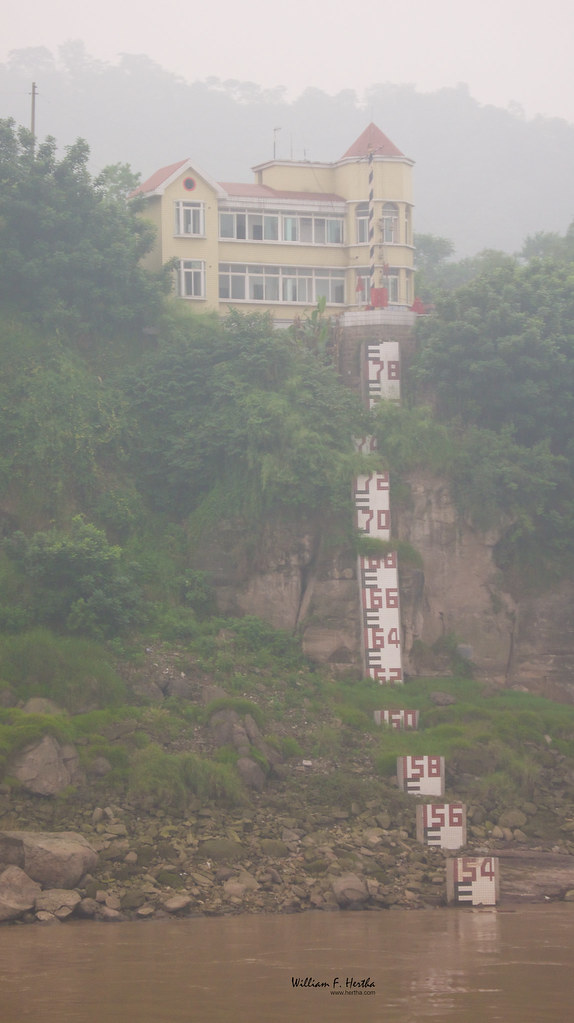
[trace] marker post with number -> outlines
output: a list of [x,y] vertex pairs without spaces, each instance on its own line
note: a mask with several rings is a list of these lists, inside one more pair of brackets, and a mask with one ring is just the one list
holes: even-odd
[[418,841],[426,845],[439,848],[456,850],[466,845],[466,806],[461,803],[430,803],[416,806],[416,836]]
[[497,904],[499,897],[499,860],[495,857],[455,857],[447,860],[447,902],[486,906]]

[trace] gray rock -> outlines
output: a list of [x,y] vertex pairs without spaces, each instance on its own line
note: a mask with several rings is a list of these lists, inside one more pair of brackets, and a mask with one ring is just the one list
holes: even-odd
[[81,900],[77,907],[77,914],[85,918],[90,919],[96,918],[99,915],[100,907],[97,901],[91,898],[86,898]]
[[527,822],[527,816],[522,811],[515,809],[510,809],[501,814],[498,819],[498,825],[502,828],[522,828]]
[[261,733],[252,715],[246,713],[244,720],[245,729],[249,739],[256,746],[262,739]]
[[241,843],[231,839],[221,838],[208,839],[199,846],[202,857],[209,859],[213,859],[217,861],[232,861],[241,858],[245,852],[244,848]]
[[56,796],[68,787],[81,781],[82,777],[79,767],[79,756],[74,747],[69,745],[62,746],[54,737],[46,735],[40,741],[28,746],[14,757],[9,768],[10,772],[21,784],[25,790],[35,795]]
[[289,850],[287,845],[282,841],[275,839],[262,839],[260,843],[261,851],[264,855],[273,858],[283,858],[289,855]]
[[50,699],[38,697],[33,697],[28,700],[22,709],[23,713],[46,715],[61,715],[66,713],[60,706]]
[[34,908],[36,898],[41,893],[41,886],[36,883],[19,867],[15,865],[9,865],[0,875],[0,921],[15,920]]
[[243,783],[249,788],[254,789],[261,792],[265,785],[265,776],[260,766],[254,761],[246,757],[240,757],[237,763],[237,770]]
[[233,740],[233,727],[238,726],[242,727],[239,716],[233,709],[223,709],[214,713],[211,717],[209,722],[211,731],[214,733],[214,739],[217,745],[231,745]]
[[363,904],[369,899],[369,895],[366,885],[363,880],[355,874],[350,873],[334,879],[331,884],[332,890],[338,905],[342,908],[353,908]]
[[447,706],[456,703],[456,697],[451,694],[440,691],[437,691],[430,693],[430,700],[435,704],[439,706]]
[[163,902],[163,907],[169,914],[176,914],[185,910],[192,904],[192,898],[182,895],[180,896],[175,896],[168,899]]
[[137,909],[136,914],[138,918],[144,919],[149,918],[155,914],[155,906],[147,904]]
[[0,865],[14,864],[20,867],[35,881],[40,882],[43,886],[69,889],[76,887],[82,877],[96,868],[98,861],[98,855],[84,837],[74,832],[47,833],[39,832],[0,832]]
[[99,918],[106,922],[119,922],[125,919],[122,913],[107,906],[100,907]]
[[231,743],[238,752],[243,755],[248,755],[250,748],[250,743],[248,735],[243,725],[239,723],[232,724],[231,737]]
[[87,771],[89,777],[94,778],[102,778],[112,770],[112,766],[108,759],[103,756],[97,756],[90,764]]
[[237,898],[242,899],[244,896],[247,889],[246,886],[237,880],[230,879],[224,883],[223,887],[226,895],[231,898]]
[[74,911],[81,901],[81,896],[75,891],[67,889],[50,889],[40,893],[37,897],[35,903],[35,908],[37,913],[41,911],[52,913],[60,918],[60,910],[67,910],[66,915],[70,915]]

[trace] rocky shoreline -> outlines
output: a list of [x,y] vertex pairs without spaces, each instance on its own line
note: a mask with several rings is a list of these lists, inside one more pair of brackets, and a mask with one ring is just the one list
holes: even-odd
[[[532,738],[535,713],[507,718],[507,728],[529,727],[527,746],[533,755],[531,775],[512,787],[504,772],[492,777],[493,756],[507,747],[488,746],[487,722],[480,743],[471,744],[459,724],[460,745],[446,761],[446,801],[459,801],[467,806],[467,846],[455,852],[422,845],[416,838],[416,804],[425,798],[400,791],[393,769],[392,731],[373,727],[365,713],[331,699],[328,685],[313,690],[314,676],[299,671],[288,687],[267,670],[253,669],[254,684],[239,697],[214,684],[214,677],[196,668],[180,671],[174,654],[162,659],[154,652],[152,665],[128,680],[135,705],[100,722],[92,747],[79,731],[74,744],[53,735],[61,710],[49,701],[31,700],[19,710],[18,722],[40,721],[40,736],[14,753],[0,788],[0,922],[45,923],[75,919],[117,921],[182,916],[321,911],[419,909],[446,905],[446,859],[454,855],[498,856],[500,860],[500,906],[574,899],[574,770],[567,743],[571,725],[556,724],[556,734]],[[213,779],[233,779],[233,790],[199,794],[167,787],[185,759],[197,772],[214,768]],[[115,750],[126,760],[157,768],[155,778],[138,787],[131,776],[116,782],[111,768]],[[493,723],[498,689],[477,687],[479,705],[467,713]],[[457,698],[435,690],[430,679],[427,706],[437,708],[447,723]],[[383,767],[375,761],[382,750],[387,758]]]
[[[289,813],[260,795],[249,809],[234,811],[200,808],[179,821],[159,810],[140,816],[131,809],[113,805],[80,811],[81,832],[2,831],[0,837],[0,921],[48,923],[80,918],[110,922],[191,915],[217,916],[244,913],[294,913],[311,909],[327,911],[419,909],[446,905],[445,859],[454,853],[423,846],[414,840],[407,807],[398,800],[392,814],[381,810],[378,802],[348,811]],[[501,822],[493,826],[470,825],[471,838],[463,853],[497,855],[501,862],[501,907],[527,902],[574,901],[574,842],[569,831],[556,844],[532,843],[521,829],[503,822],[527,818],[523,809],[501,814]]]

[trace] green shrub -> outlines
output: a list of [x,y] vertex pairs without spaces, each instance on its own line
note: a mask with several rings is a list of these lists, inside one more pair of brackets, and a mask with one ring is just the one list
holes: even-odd
[[17,693],[20,698],[25,700],[31,697],[43,697],[51,699],[73,714],[90,708],[119,704],[125,696],[125,686],[111,665],[103,647],[92,640],[58,636],[45,629],[39,628],[19,635],[0,637],[0,675]]
[[14,533],[4,544],[7,556],[18,566],[29,592],[30,608],[35,623],[98,639],[116,635],[143,621],[143,598],[137,579],[137,566],[124,564],[120,547],[109,545],[105,534],[80,516],[75,516],[67,533],[54,529],[27,537],[21,532]]
[[158,807],[168,808],[178,812],[184,812],[191,794],[203,801],[210,800],[221,803],[238,804],[244,799],[244,793],[239,779],[233,768],[227,764],[216,763],[190,753],[180,754],[169,754],[153,742],[134,754],[129,771],[129,796],[139,805],[145,808]]
[[177,757],[166,752],[157,744],[149,744],[143,749],[139,750],[133,755],[130,766],[128,782],[128,796],[143,808],[166,807],[181,811],[185,809],[188,794]]
[[373,731],[374,727],[373,719],[364,711],[357,708],[339,704],[336,708],[336,713],[344,725],[346,725],[358,731]]

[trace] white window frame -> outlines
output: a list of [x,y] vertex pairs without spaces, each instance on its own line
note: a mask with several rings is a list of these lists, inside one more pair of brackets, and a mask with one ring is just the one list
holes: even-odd
[[369,206],[368,202],[357,203],[355,210],[355,222],[356,244],[368,244],[369,220]]
[[270,304],[282,304],[315,305],[320,297],[325,296],[328,305],[345,305],[345,271],[341,268],[296,267],[268,265],[221,263],[219,267],[219,301],[236,302],[264,302]]
[[301,245],[344,245],[344,215],[330,215],[292,210],[286,211],[273,210],[251,211],[247,209],[227,207],[219,209],[219,238],[224,241],[229,240],[256,242],[278,242]]
[[205,237],[205,203],[198,201],[190,201],[184,200],[175,202],[175,235],[183,237]]
[[201,260],[183,259],[180,262],[178,272],[178,293],[181,298],[192,300],[200,300],[205,298],[205,261]]
[[384,244],[399,244],[399,206],[395,203],[387,202],[383,204],[382,217],[380,222],[381,230],[381,239]]
[[[389,268],[389,272],[380,276],[380,268],[377,267],[375,273],[375,287],[379,286],[378,282],[380,279],[380,286],[385,288],[387,292],[389,304],[395,305],[400,304],[400,271],[396,268]],[[362,290],[356,291],[356,304],[363,305],[363,304],[370,305],[370,274],[368,268],[357,268],[355,275],[355,286],[360,279],[363,285]]]
[[400,286],[400,278],[398,270],[394,270],[383,276],[382,279],[382,286],[386,288],[387,290],[389,304],[399,304]]

